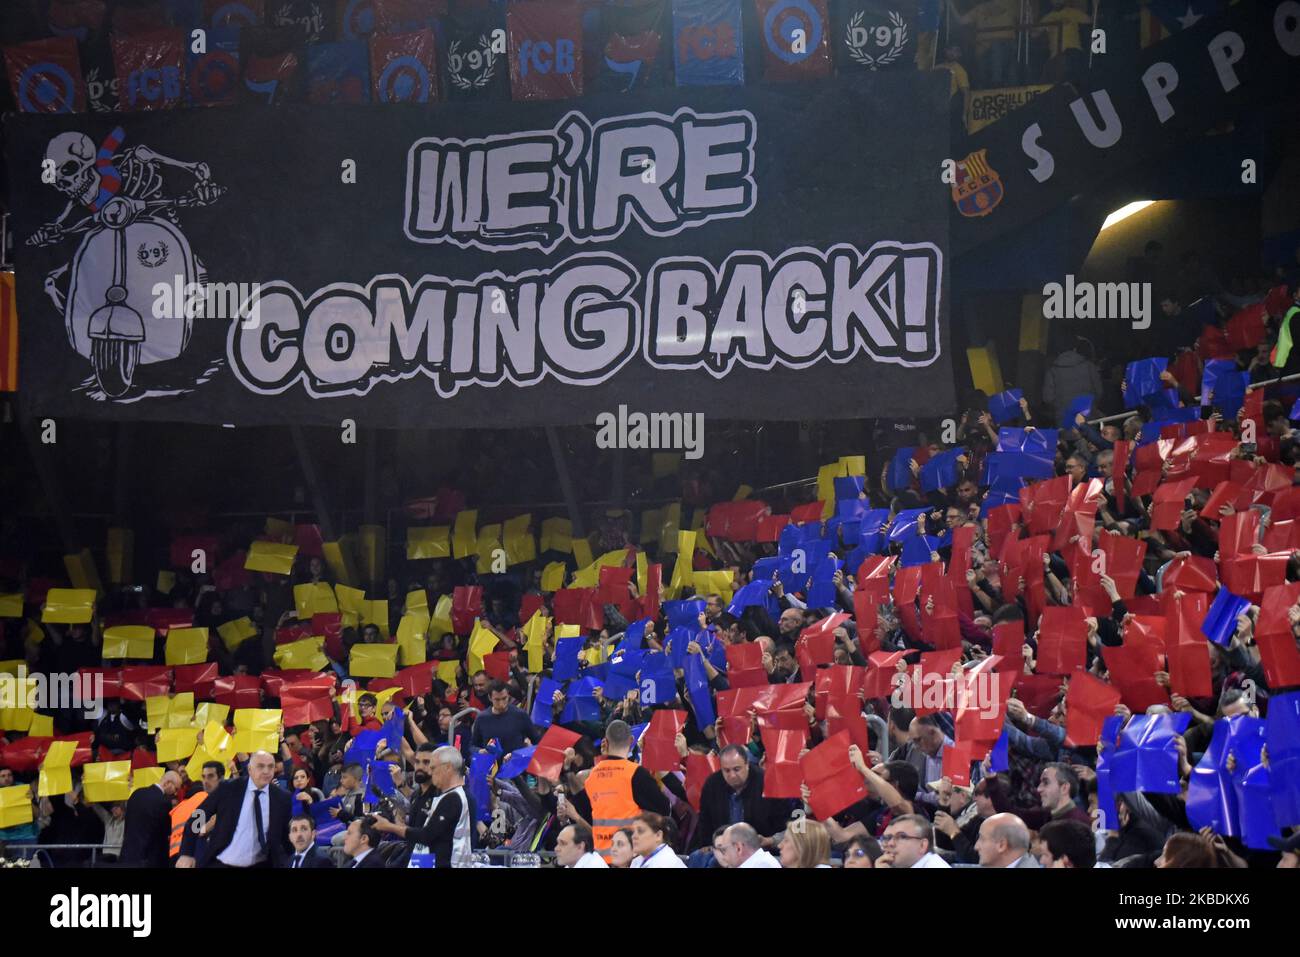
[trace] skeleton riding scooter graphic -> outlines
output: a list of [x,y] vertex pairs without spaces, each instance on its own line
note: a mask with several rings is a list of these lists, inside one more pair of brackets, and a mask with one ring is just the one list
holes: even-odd
[[[91,362],[100,390],[112,400],[129,393],[139,365],[164,362],[179,357],[190,341],[192,312],[175,306],[176,315],[156,316],[154,286],[160,282],[186,289],[206,281],[204,267],[191,250],[177,220],[177,210],[214,203],[225,190],[212,182],[207,164],[177,161],[140,144],[118,152],[125,134],[119,127],[97,149],[90,137],[78,132],[60,133],[49,142],[44,165],[54,173],[53,187],[69,198],[60,216],[36,230],[27,245],[42,246],[58,243],[68,236],[84,234],[70,264],[65,263],[47,274],[43,288],[63,317],[71,346]],[[189,192],[170,198],[165,193],[164,172],[179,169],[194,178]]]

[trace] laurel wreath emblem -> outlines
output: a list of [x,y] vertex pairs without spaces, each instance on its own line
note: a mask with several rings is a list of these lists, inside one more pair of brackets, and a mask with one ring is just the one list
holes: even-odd
[[846,29],[845,42],[851,57],[857,62],[872,69],[892,64],[902,53],[908,40],[907,25],[902,15],[895,11],[890,11],[889,18],[894,29],[890,32],[895,38],[895,43],[886,51],[874,57],[853,44],[853,30],[861,26],[865,11],[858,11],[850,21]]
[[[449,72],[449,77],[452,83],[460,90],[468,90],[486,87],[491,81],[494,75],[496,67],[496,54],[492,52],[491,37],[481,34],[478,45],[484,56],[485,66],[484,70],[472,79],[467,79],[459,73]],[[458,55],[461,40],[455,40],[449,45],[449,58]]]

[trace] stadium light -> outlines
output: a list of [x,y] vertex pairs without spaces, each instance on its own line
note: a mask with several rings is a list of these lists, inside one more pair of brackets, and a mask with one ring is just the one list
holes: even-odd
[[1153,204],[1155,201],[1147,200],[1142,201],[1135,201],[1124,206],[1108,215],[1101,228],[1102,232],[1103,231]]

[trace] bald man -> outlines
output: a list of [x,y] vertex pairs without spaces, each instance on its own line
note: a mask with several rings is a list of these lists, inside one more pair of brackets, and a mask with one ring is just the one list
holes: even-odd
[[180,774],[168,770],[156,784],[136,791],[130,795],[125,810],[124,833],[120,862],[124,866],[151,868],[166,868],[169,862],[170,820],[172,801],[182,784]]
[[250,757],[245,775],[222,782],[200,810],[207,811],[205,829],[206,839],[198,850],[198,867],[286,867],[292,851],[288,835],[293,800],[288,792],[273,783],[275,759],[268,752],[260,751]]
[[992,868],[1038,868],[1042,865],[1030,852],[1030,833],[1024,822],[1016,815],[1008,813],[997,813],[986,819],[981,826],[975,845],[981,867]]

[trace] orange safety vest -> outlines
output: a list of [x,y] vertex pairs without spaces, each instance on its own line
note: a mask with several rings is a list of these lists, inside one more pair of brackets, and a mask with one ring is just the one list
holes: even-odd
[[205,791],[199,792],[176,805],[170,812],[171,828],[169,846],[169,856],[174,857],[179,855],[183,835],[192,814],[204,801],[209,794]]
[[625,758],[608,757],[597,763],[589,773],[584,786],[592,808],[592,829],[595,851],[605,858],[609,857],[613,834],[620,829],[629,827],[641,812],[632,795],[632,778],[639,765]]

